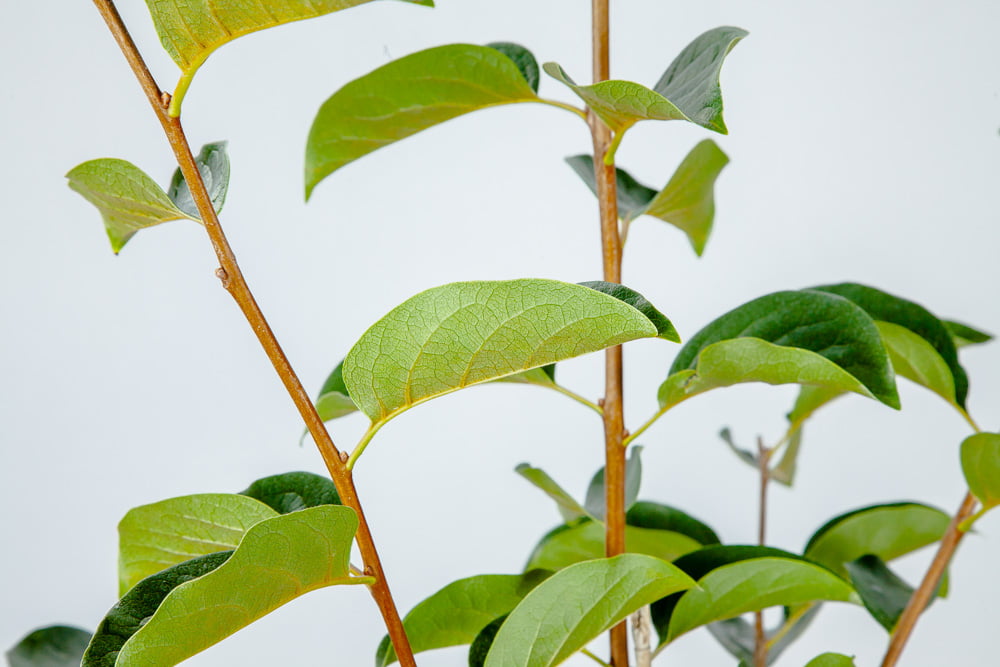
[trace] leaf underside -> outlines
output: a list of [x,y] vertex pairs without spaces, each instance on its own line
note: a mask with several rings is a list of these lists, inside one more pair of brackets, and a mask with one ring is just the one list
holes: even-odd
[[80,628],[68,626],[48,626],[33,631],[23,638],[5,654],[10,667],[78,667],[91,637],[91,633]]

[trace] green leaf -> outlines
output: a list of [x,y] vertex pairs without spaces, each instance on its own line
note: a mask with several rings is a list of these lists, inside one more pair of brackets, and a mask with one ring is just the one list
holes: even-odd
[[522,463],[515,467],[515,471],[555,501],[561,516],[566,523],[588,515],[587,510],[581,505],[543,470],[539,468],[535,468],[526,463]]
[[856,667],[853,658],[842,654],[828,652],[818,656],[810,661],[805,667]]
[[819,286],[811,289],[838,295],[848,299],[862,308],[875,320],[886,322],[906,328],[927,341],[941,357],[950,369],[954,379],[955,400],[964,410],[968,387],[968,381],[965,371],[958,361],[956,348],[950,333],[944,324],[924,307],[910,301],[868,286],[852,283]]
[[[642,472],[641,454],[642,446],[632,446],[631,454],[626,463],[625,476],[625,507],[626,511],[634,505],[637,500],[641,482]],[[593,477],[587,489],[584,505],[589,515],[599,520],[604,521],[606,508],[605,501],[605,470],[603,466]]]
[[312,473],[299,471],[286,473],[265,477],[255,481],[245,490],[240,492],[241,495],[248,496],[265,504],[280,514],[285,514],[303,509],[324,505],[340,505],[341,501],[334,484],[329,478]]
[[883,560],[874,555],[866,555],[845,564],[852,583],[859,594],[864,605],[876,620],[889,632],[893,631],[914,591],[912,587],[890,570]]
[[518,44],[509,42],[495,42],[485,45],[499,51],[512,60],[519,70],[531,89],[537,94],[538,91],[540,76],[540,71],[539,66],[535,57],[530,50]]
[[990,334],[974,328],[966,324],[954,321],[946,320],[941,320],[951,335],[956,348],[985,343],[991,341],[994,337]]
[[[657,194],[657,191],[638,182],[627,172],[620,168],[616,168],[616,178],[617,208],[619,217],[623,220],[630,221],[642,215],[649,204]],[[596,194],[596,182],[593,158],[589,155],[583,154],[564,158],[567,163],[585,183],[592,192]]]
[[496,382],[501,382],[529,384],[551,388],[558,386],[555,380],[556,364],[548,364],[548,365],[497,379]]
[[719,436],[734,454],[742,461],[751,467],[756,468],[760,466],[758,455],[747,449],[740,447],[734,442],[730,429],[727,426],[720,431]]
[[[204,144],[195,160],[216,213],[221,212],[228,190],[230,175],[230,162],[226,151],[227,141]],[[201,217],[188,185],[179,167],[174,174],[167,194],[177,207],[189,217],[198,221]]]
[[328,585],[370,583],[371,577],[350,577],[349,569],[350,547],[358,525],[357,515],[347,507],[325,505],[271,518],[250,528],[235,552],[213,554],[180,564],[140,582],[110,611],[96,633],[83,662],[83,667],[170,667],[207,648],[300,595]]
[[341,360],[331,372],[321,389],[316,402],[316,408],[320,417],[324,422],[350,414],[359,410],[350,396],[347,387],[343,380],[343,360]]
[[[775,662],[786,649],[800,637],[812,622],[821,608],[822,604],[817,603],[798,608],[795,612],[788,607],[783,608],[783,622],[774,628],[765,629],[765,638],[768,643],[767,664]],[[753,664],[753,655],[756,642],[756,632],[754,627],[741,616],[708,624],[707,628],[714,638],[732,655],[741,661],[739,667],[748,667]]]
[[[579,562],[603,557],[605,553],[605,527],[603,523],[584,519],[577,524],[560,526],[545,535],[531,554],[525,570],[539,569],[558,570]],[[630,553],[638,553],[669,560],[698,549],[702,546],[697,540],[679,532],[626,526],[625,531],[626,550]]]
[[873,320],[865,311],[847,299],[822,292],[804,290],[773,293],[748,302],[718,318],[689,339],[679,352],[659,393],[661,407],[672,405],[703,391],[740,382],[761,381],[773,384],[794,383],[814,385],[876,397],[885,404],[898,408],[899,402],[889,358]]
[[653,557],[636,554],[625,554],[612,558],[579,563],[556,573],[531,592],[511,613],[496,636],[485,663],[486,667],[548,667],[560,663],[603,632],[643,606],[672,593],[690,588],[693,584],[690,578],[671,564]]
[[249,528],[264,520],[277,516],[276,512],[260,501],[242,495],[230,494],[197,494],[174,498],[134,508],[128,512],[119,524],[119,595],[123,595],[143,579],[165,569],[199,556],[236,548]]
[[983,505],[984,511],[1000,504],[1000,434],[992,433],[979,433],[968,437],[961,443],[961,460],[963,472],[970,489]]
[[938,541],[944,533],[950,521],[949,515],[938,509],[918,503],[902,502],[864,507],[833,518],[821,527],[809,540],[804,551],[804,556],[821,564],[840,574],[847,576],[846,564],[868,554],[875,555],[887,562]]
[[307,200],[319,182],[341,167],[382,147],[469,112],[504,104],[540,101],[516,63],[505,53],[491,47],[466,44],[452,44],[424,50],[391,62],[345,85],[326,100],[317,113],[307,140],[305,178]]
[[657,337],[673,342],[680,342],[680,338],[674,327],[667,317],[653,306],[646,298],[634,290],[623,285],[602,281],[587,281],[579,284],[615,298],[633,307],[647,317],[649,321],[653,323],[657,330]]
[[66,174],[69,187],[80,194],[98,209],[102,217],[113,251],[117,254],[138,230],[173,220],[190,218],[177,207],[159,185],[132,163],[120,159],[104,158],[82,163]]
[[79,667],[81,659],[90,640],[92,633],[79,628],[68,626],[49,626],[34,630],[22,639],[5,654],[10,667]]
[[626,522],[628,526],[674,532],[687,536],[703,545],[719,544],[720,540],[714,530],[704,523],[679,509],[662,504],[646,501],[638,501],[627,510],[626,517]]
[[509,615],[504,615],[491,622],[483,628],[470,645],[469,654],[469,667],[484,667],[488,653],[500,628],[506,620]]
[[590,288],[550,280],[524,279],[520,280],[454,283],[422,292],[398,306],[369,329],[354,346],[344,361],[344,377],[350,396],[377,426],[415,405],[453,391],[633,340],[658,335],[656,323],[628,304]]
[[689,44],[674,60],[652,89],[678,106],[693,122],[725,135],[727,130],[723,117],[723,105],[719,77],[724,59],[736,44],[748,34],[745,30],[736,27],[722,26],[705,32]]
[[932,391],[957,407],[954,378],[951,371],[939,353],[932,347],[928,341],[904,327],[887,322],[876,321],[876,323],[890,357],[891,362],[897,375],[904,377]]
[[[550,573],[536,570],[520,575],[478,575],[453,582],[419,603],[406,616],[403,623],[414,653],[440,648],[470,644],[496,618],[508,614],[531,590],[545,579]],[[376,656],[376,667],[385,667],[397,661],[389,636],[385,636],[379,646]]]

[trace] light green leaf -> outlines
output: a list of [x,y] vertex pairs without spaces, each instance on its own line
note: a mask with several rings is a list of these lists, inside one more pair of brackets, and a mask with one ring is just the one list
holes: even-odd
[[498,378],[496,382],[505,382],[512,383],[529,384],[551,388],[558,386],[555,380],[556,364],[550,364],[542,367],[536,368],[509,376]]
[[174,565],[207,554],[235,548],[249,528],[262,521],[277,516],[276,512],[263,503],[245,495],[227,494],[195,494],[166,500],[134,508],[128,512],[119,524],[119,596],[123,595],[141,580]]
[[[536,586],[551,573],[541,571],[534,571],[519,575],[479,575],[453,582],[419,603],[406,616],[403,623],[414,653],[445,647],[471,644],[481,631],[496,618],[507,614]],[[398,661],[389,638],[385,636],[379,646],[376,656],[376,667],[384,667]]]
[[322,505],[341,505],[339,495],[333,482],[329,478],[308,472],[290,472],[261,478],[252,483],[241,495],[248,496],[265,504],[277,512],[282,514]]
[[[230,162],[226,151],[227,141],[204,144],[195,160],[216,213],[221,212],[227,195],[230,177]],[[190,218],[200,220],[200,215],[188,185],[179,167],[175,172],[167,193],[176,206]]]
[[[626,462],[625,477],[625,507],[626,511],[632,507],[637,500],[641,483],[642,471],[641,454],[642,446],[636,445],[631,448],[631,454]],[[587,489],[584,504],[589,515],[599,520],[604,521],[606,508],[605,501],[605,467],[602,467],[593,477]]]
[[587,281],[579,284],[615,298],[631,306],[642,313],[653,323],[657,330],[657,337],[673,342],[680,342],[680,337],[667,317],[653,306],[646,298],[634,290],[623,285],[602,281]]
[[[559,570],[579,562],[603,557],[605,553],[605,526],[600,522],[585,520],[577,524],[560,526],[543,537],[532,553],[525,568],[526,572],[534,569]],[[669,561],[703,546],[696,540],[679,532],[631,526],[625,526],[626,551],[630,553],[638,553],[657,557]]]
[[98,629],[83,661],[83,667],[170,667],[207,648],[300,595],[323,587],[341,584],[371,583],[371,577],[350,577],[349,569],[350,548],[358,525],[356,513],[347,507],[326,505],[271,518],[250,528],[235,552],[214,554],[180,564],[140,582],[110,611]]
[[415,405],[453,391],[640,338],[658,336],[657,325],[637,309],[613,297],[586,287],[550,280],[526,279],[454,283],[424,291],[398,306],[368,330],[349,353],[344,363],[344,378],[349,394],[376,426]]
[[526,463],[522,463],[515,467],[515,471],[545,493],[556,502],[560,514],[566,523],[582,517],[588,516],[587,510],[581,505],[543,470],[539,468],[535,468]]
[[947,320],[942,320],[942,322],[950,333],[957,348],[984,343],[991,341],[994,337],[990,334],[959,322]]
[[698,580],[697,588],[691,589],[681,597],[671,617],[667,641],[671,641],[682,634],[706,624],[774,606],[792,606],[819,600],[856,601],[856,594],[848,583],[825,568],[800,560],[781,558],[754,558],[733,563],[717,568]]
[[518,68],[525,80],[534,92],[538,92],[540,76],[540,70],[536,59],[532,52],[526,48],[518,44],[509,42],[495,42],[485,45],[499,51],[510,58]]
[[868,554],[875,555],[886,562],[938,541],[944,533],[951,519],[944,511],[923,504],[904,502],[878,505],[858,509],[836,517],[824,524],[810,539],[804,551],[805,557],[822,564],[843,576],[847,576],[846,564]]
[[612,558],[579,563],[556,573],[532,591],[511,613],[496,636],[486,660],[486,667],[547,667],[558,664],[631,613],[659,598],[692,587],[693,581],[673,565],[653,557],[636,554],[625,554]]
[[895,372],[900,375],[936,393],[950,403],[961,409],[956,403],[954,378],[947,364],[927,340],[904,327],[887,322],[876,321],[876,324],[883,339]]
[[841,654],[828,652],[820,655],[810,661],[805,667],[855,667],[855,663],[852,657]]
[[22,639],[5,654],[10,667],[79,667],[81,659],[90,640],[91,633],[79,628],[68,626],[50,626],[34,630]]
[[653,89],[679,107],[693,122],[725,135],[727,130],[723,117],[723,105],[719,77],[724,59],[736,44],[748,34],[745,30],[736,27],[722,26],[705,32],[689,44],[675,59],[664,73]]
[[1000,434],[992,433],[978,433],[966,438],[961,445],[961,459],[963,472],[970,489],[983,505],[985,511],[1000,504]]
[[452,44],[424,50],[391,62],[345,85],[324,102],[317,114],[307,140],[305,178],[307,200],[319,182],[341,167],[382,147],[469,112],[504,104],[540,101],[514,60],[495,48],[465,44]]
[[177,207],[159,185],[132,163],[120,159],[104,158],[82,163],[66,174],[69,187],[80,194],[100,211],[113,251],[117,254],[138,230],[173,220],[190,218]]

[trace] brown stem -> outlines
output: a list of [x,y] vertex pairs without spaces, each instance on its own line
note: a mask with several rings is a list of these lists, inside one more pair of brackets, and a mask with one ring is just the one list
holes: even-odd
[[178,118],[167,115],[169,95],[161,92],[139,53],[112,0],[93,0],[138,79],[162,126],[203,221],[220,264],[216,273],[243,313],[297,408],[319,450],[344,505],[353,509],[359,517],[359,527],[356,537],[364,562],[366,574],[376,578],[370,589],[382,615],[400,664],[406,667],[415,667],[416,663],[391,593],[363,511],[358,498],[351,471],[345,465],[345,459],[336,447],[311,401],[254,298],[225,235]]
[[936,554],[919,586],[910,599],[901,616],[893,633],[885,656],[881,667],[893,667],[897,663],[918,620],[938,588],[941,579],[965,533],[959,526],[963,521],[972,516],[977,505],[976,497],[970,491],[963,500],[959,509],[952,519],[940,543]]
[[[622,348],[618,346],[606,350],[605,369],[605,395],[602,403],[605,437],[606,526],[606,555],[610,557],[625,553],[625,513],[624,498],[626,457],[622,383]],[[587,114],[593,140],[595,177],[600,210],[603,274],[605,281],[621,283],[621,244],[619,236],[615,168],[613,164],[605,164],[604,158],[611,144],[611,130],[590,110]],[[598,82],[609,78],[609,0],[592,0],[592,26],[593,80]],[[629,667],[627,622],[623,622],[611,629],[611,666],[616,667]]]
[[[758,437],[757,442],[759,471],[760,477],[758,527],[758,542],[761,547],[766,545],[767,511],[768,489],[770,482],[770,458],[773,450],[765,446],[762,439]],[[753,661],[754,667],[766,667],[768,654],[767,640],[764,627],[764,615],[762,610],[755,612],[755,635]]]

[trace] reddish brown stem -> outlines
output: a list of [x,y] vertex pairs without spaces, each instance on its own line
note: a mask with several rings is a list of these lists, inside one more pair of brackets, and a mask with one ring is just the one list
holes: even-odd
[[161,124],[197,207],[220,264],[216,273],[243,313],[293,401],[315,442],[338,491],[342,503],[355,511],[359,519],[359,527],[356,537],[365,564],[365,573],[376,578],[369,589],[382,615],[400,664],[406,667],[415,667],[415,660],[392,596],[362,508],[359,501],[351,472],[346,465],[258,305],[238,265],[213,206],[179,119],[168,114],[169,95],[161,92],[111,0],[93,0],[103,17],[142,87]]
[[977,504],[975,497],[970,491],[963,500],[959,509],[952,519],[940,543],[936,554],[919,586],[912,596],[902,614],[893,633],[885,656],[881,667],[893,667],[898,661],[919,618],[938,589],[940,581],[965,533],[960,528],[960,524],[974,514]]

